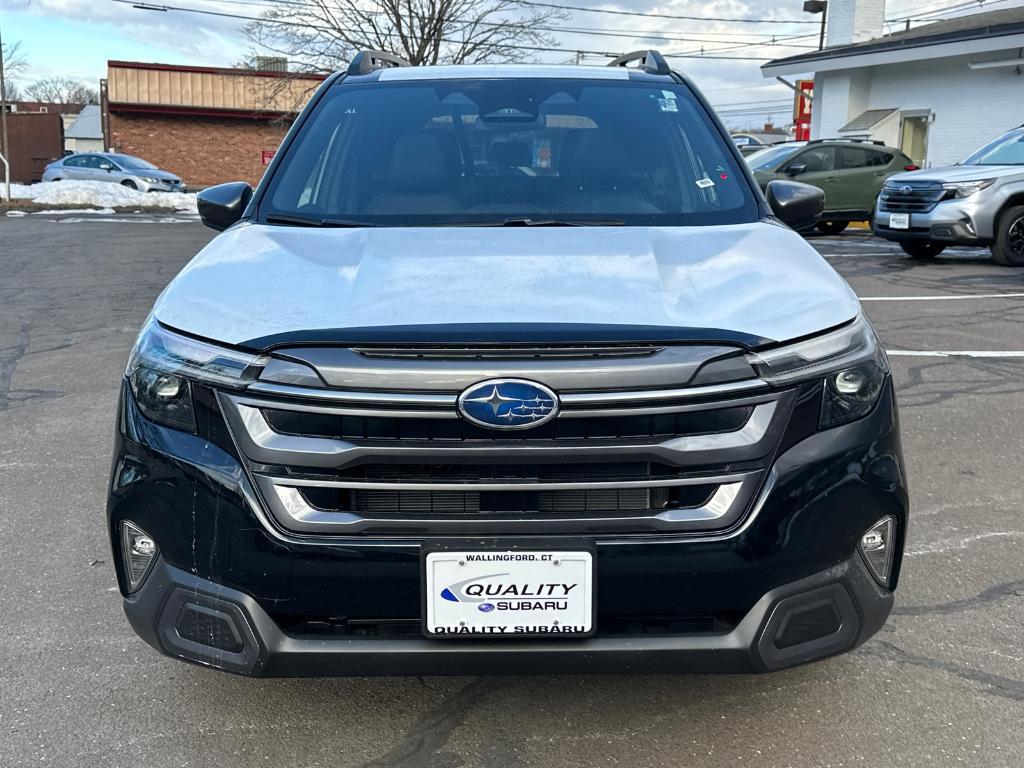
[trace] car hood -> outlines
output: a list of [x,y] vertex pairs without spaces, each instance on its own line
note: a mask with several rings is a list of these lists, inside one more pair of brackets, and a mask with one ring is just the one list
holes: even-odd
[[1003,177],[1019,175],[1024,177],[1024,166],[1014,165],[956,165],[916,171],[899,173],[889,177],[886,181],[893,182],[918,181],[959,182]]
[[[713,340],[751,347],[805,336],[846,322],[857,315],[860,303],[840,276],[796,233],[776,224],[761,222],[741,225],[688,227],[402,228],[321,229],[243,224],[216,237],[167,287],[154,308],[155,318],[168,327],[236,346],[263,349],[286,343],[344,343],[397,340],[429,342],[513,341],[528,329],[557,341],[637,340]],[[518,340],[536,341],[539,336],[529,334]]]

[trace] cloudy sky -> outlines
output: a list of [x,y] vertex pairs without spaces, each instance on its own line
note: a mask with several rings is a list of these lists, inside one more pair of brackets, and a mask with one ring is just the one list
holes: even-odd
[[[29,65],[18,81],[23,86],[38,78],[63,75],[95,85],[104,74],[107,59],[220,66],[228,66],[246,57],[250,46],[241,31],[241,20],[176,11],[162,12],[138,9],[116,0],[0,0],[0,30],[6,43],[19,41]],[[754,43],[758,45],[717,54],[723,56],[775,58],[811,50],[817,45],[817,24],[781,23],[764,24],[668,20],[575,11],[562,25],[609,31],[641,32],[722,40],[721,46],[705,43],[705,48]],[[726,122],[737,128],[769,121],[788,122],[790,93],[782,86],[762,79],[758,67],[762,59],[672,59],[673,66],[690,74],[721,112]],[[554,0],[575,6],[676,15],[816,21],[820,18],[801,13],[802,0],[608,0]],[[655,46],[666,52],[695,52],[702,43],[558,33],[564,52],[538,54],[538,61],[553,62],[572,60],[575,50],[622,51]],[[272,0],[150,0],[149,5],[166,4],[243,15],[257,16]],[[957,0],[889,0],[886,18],[950,7]],[[770,44],[773,37],[806,36],[783,44]],[[599,63],[597,58],[584,58],[584,63]],[[1018,0],[995,0],[1004,4]]]

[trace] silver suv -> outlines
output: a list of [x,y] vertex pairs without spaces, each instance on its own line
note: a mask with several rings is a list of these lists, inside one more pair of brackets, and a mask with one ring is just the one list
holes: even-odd
[[896,175],[887,180],[878,199],[873,231],[879,236],[900,243],[904,251],[916,258],[928,258],[939,254],[949,245],[986,245],[991,246],[993,261],[1006,266],[1024,266],[1024,126],[1010,131],[984,146],[958,165]]

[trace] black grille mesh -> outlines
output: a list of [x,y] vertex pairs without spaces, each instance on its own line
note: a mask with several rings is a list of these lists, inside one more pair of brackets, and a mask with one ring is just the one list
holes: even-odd
[[560,418],[532,429],[516,431],[500,431],[479,427],[461,419],[447,418],[440,419],[345,416],[294,411],[266,409],[263,413],[274,430],[283,434],[335,438],[351,441],[393,441],[455,443],[470,441],[587,440],[634,438],[665,439],[677,436],[708,434],[738,430],[748,421],[753,406],[736,407],[677,413],[600,418],[594,417]]

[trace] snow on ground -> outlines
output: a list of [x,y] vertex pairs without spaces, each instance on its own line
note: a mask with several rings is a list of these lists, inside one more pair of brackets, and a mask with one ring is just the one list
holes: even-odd
[[[115,183],[92,181],[67,180],[56,182],[45,182],[28,185],[11,184],[11,199],[22,199],[45,205],[87,205],[101,208],[124,207],[151,208],[160,207],[195,213],[197,209],[196,195],[192,193],[144,193]],[[0,187],[0,195],[5,191]]]

